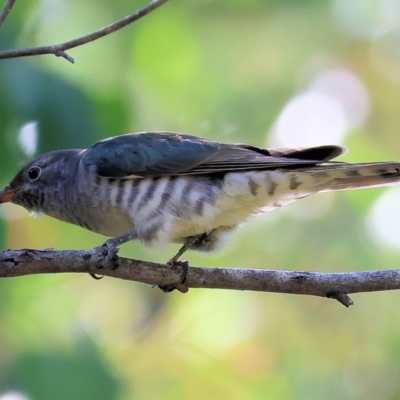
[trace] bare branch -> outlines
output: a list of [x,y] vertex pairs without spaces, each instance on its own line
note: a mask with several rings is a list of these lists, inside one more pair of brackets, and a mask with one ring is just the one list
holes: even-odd
[[[199,288],[241,290],[309,295],[331,298],[335,299],[347,307],[354,304],[347,294],[355,293],[392,290],[400,289],[400,270],[393,270],[343,273],[299,272],[276,270],[224,268],[210,268],[190,267],[185,284],[190,288]],[[69,251],[37,250],[24,249],[20,250],[9,250],[0,252],[0,277],[14,277],[33,274],[52,273],[84,273],[99,274],[111,277],[154,285],[166,286],[182,281],[182,271],[178,268],[172,269],[167,265],[117,257],[112,267],[99,268],[105,257],[103,253],[105,249],[101,246],[90,250]]]
[[[52,54],[64,58],[74,64],[74,59],[66,53],[66,50],[94,41],[102,37],[110,34],[128,25],[146,15],[166,2],[168,0],[154,0],[134,13],[123,18],[94,32],[78,38],[69,41],[54,45],[43,46],[34,48],[30,48],[2,51],[0,53],[0,59],[4,59],[11,58],[31,56],[48,54]],[[6,5],[1,14],[1,16],[5,13]],[[7,4],[13,2],[9,0]]]
[[8,0],[2,10],[0,14],[0,28],[4,22],[9,14],[16,0]]

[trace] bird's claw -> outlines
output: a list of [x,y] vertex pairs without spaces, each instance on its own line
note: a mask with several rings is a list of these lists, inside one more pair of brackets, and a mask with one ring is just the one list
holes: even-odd
[[[103,254],[104,258],[101,264],[97,265],[97,268],[100,269],[108,266],[111,262],[113,263],[111,267],[112,269],[116,269],[117,268],[116,257],[119,249],[112,239],[109,239],[100,247],[102,251],[102,256]],[[98,280],[102,279],[104,277],[90,272],[89,274],[93,279]]]
[[189,265],[188,261],[185,260],[179,261],[173,258],[167,262],[167,266],[168,264],[172,269],[176,269],[177,267],[181,268],[182,272],[182,278],[180,282],[178,283],[171,284],[167,285],[163,285],[157,286],[165,293],[169,293],[175,290],[176,289],[180,291],[182,293],[187,293],[189,289],[188,285],[184,283],[186,283],[188,273],[189,269]]
[[100,267],[104,267],[108,265],[112,262],[113,262],[112,270],[113,268],[114,270],[117,266],[115,262],[116,260],[119,249],[113,240],[114,239],[108,239],[103,245],[103,253],[105,257]]
[[89,274],[93,279],[97,280],[101,280],[103,277],[104,276],[98,275],[97,275],[94,273],[89,273]]

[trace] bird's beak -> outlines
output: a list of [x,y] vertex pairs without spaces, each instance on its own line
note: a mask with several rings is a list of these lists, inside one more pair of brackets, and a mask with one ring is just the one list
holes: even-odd
[[13,201],[16,190],[17,189],[12,189],[8,187],[3,188],[5,189],[0,190],[0,203],[4,203]]

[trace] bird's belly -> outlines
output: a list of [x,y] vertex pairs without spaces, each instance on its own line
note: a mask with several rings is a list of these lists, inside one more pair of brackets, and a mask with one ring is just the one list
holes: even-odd
[[221,227],[234,227],[248,220],[250,216],[257,212],[260,207],[251,203],[243,205],[244,204],[236,204],[234,200],[229,202],[231,204],[223,204],[224,202],[212,206],[208,215],[193,215],[187,218],[176,220],[171,230],[171,237],[174,241],[191,236],[197,235]]
[[134,229],[134,225],[127,214],[116,208],[111,208],[108,212],[100,215],[98,214],[87,223],[89,229],[95,232],[106,236],[113,237],[119,236],[130,232]]
[[189,218],[176,221],[172,231],[172,236],[176,239],[210,231],[222,227],[235,227],[245,222],[253,215],[277,209],[296,200],[300,199],[324,188],[326,184],[325,179],[318,180],[307,175],[295,172],[275,170],[276,171],[259,171],[230,173],[226,174],[214,202],[208,204],[207,212],[200,215],[193,215]]
[[108,207],[88,207],[84,209],[84,211],[80,217],[73,220],[71,218],[65,219],[67,222],[71,222],[96,233],[111,237],[119,236],[128,233],[134,229],[134,225],[128,215],[119,208],[107,206]]
[[110,237],[119,236],[131,232],[134,228],[134,223],[127,212],[115,200],[115,194],[118,187],[115,185],[110,185],[108,180],[104,180],[100,185],[92,185],[92,190],[81,191],[78,196],[71,200],[66,202],[67,206],[57,215],[51,215],[58,218],[77,225],[97,233]]
[[184,238],[212,231],[217,228],[232,228],[244,222],[264,208],[268,211],[310,194],[316,190],[311,188],[314,183],[299,175],[277,170],[275,171],[258,171],[229,173],[221,177],[191,176],[138,179],[129,179],[111,182],[106,178],[102,178],[94,194],[90,195],[88,202],[93,207],[85,218],[85,227],[99,233],[109,236],[117,236],[136,229],[139,239],[148,244],[163,242],[179,241]]

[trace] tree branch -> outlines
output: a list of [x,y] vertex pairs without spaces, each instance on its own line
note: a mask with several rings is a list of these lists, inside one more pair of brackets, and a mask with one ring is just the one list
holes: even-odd
[[[241,290],[309,295],[331,298],[335,299],[347,307],[354,304],[347,294],[355,293],[392,290],[400,289],[400,270],[373,271],[341,273],[331,273],[253,269],[219,268],[210,268],[190,267],[185,284],[189,288],[199,288]],[[100,274],[106,276],[160,286],[167,286],[182,281],[183,269],[179,268],[172,268],[167,265],[138,260],[117,257],[112,266],[100,268],[105,257],[104,248],[100,246],[89,250],[70,251],[36,250],[27,249],[17,250],[9,250],[0,252],[0,277],[14,277],[26,275],[48,273],[83,273]]]
[[9,13],[14,5],[14,4],[16,0],[8,0],[2,10],[0,14],[0,28],[4,22],[9,14]]
[[[74,59],[66,53],[66,50],[88,43],[110,34],[143,17],[166,2],[168,0],[152,0],[150,3],[138,10],[136,12],[100,29],[81,37],[65,42],[59,44],[30,48],[10,50],[0,52],[0,59],[4,59],[11,58],[31,56],[48,54],[52,54],[64,58],[74,64]],[[15,0],[9,0],[3,9],[0,15],[0,26],[7,16]]]

